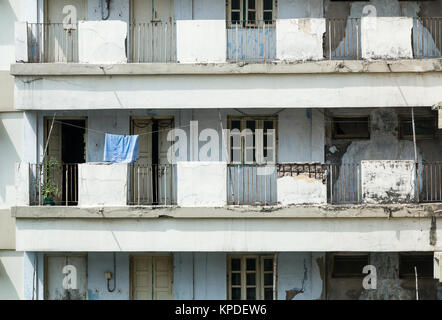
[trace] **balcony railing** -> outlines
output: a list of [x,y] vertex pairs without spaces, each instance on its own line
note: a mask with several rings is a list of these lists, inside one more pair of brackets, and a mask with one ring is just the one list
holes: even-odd
[[[228,62],[270,62],[278,60],[276,49],[277,45],[276,32],[277,24],[275,20],[267,21],[258,21],[226,21],[226,28],[227,43],[226,48],[226,57]],[[34,63],[57,62],[79,62],[79,24],[51,23],[26,23],[27,51],[28,62]],[[136,63],[168,63],[177,61],[177,39],[180,35],[177,30],[175,21],[154,21],[146,23],[131,23],[128,28],[127,51],[128,61]],[[323,54],[325,59],[344,60],[355,60],[362,59],[361,41],[363,34],[361,18],[329,18],[325,20],[326,25],[323,41]],[[413,50],[413,56],[417,59],[442,57],[442,17],[415,17],[413,21],[412,36],[410,40]],[[181,36],[190,37],[184,29]]]
[[442,17],[420,17],[418,18],[414,18],[413,25],[413,52],[415,58],[434,58],[441,57],[442,47]]
[[339,164],[327,164],[327,188],[328,192],[327,199],[328,203],[333,204],[359,204],[362,198],[361,185],[361,172],[359,163],[343,163]]
[[30,164],[30,171],[31,182],[30,203],[32,205],[49,205],[70,206],[74,206],[78,204],[78,164],[63,164],[50,166],[41,164]]
[[237,62],[241,61],[250,62],[261,62],[272,61],[276,59],[276,36],[275,21],[235,21],[233,22],[227,21],[227,60],[231,62]]
[[421,193],[420,194],[420,202],[442,202],[442,162],[433,162],[431,163],[422,163],[422,186],[420,186]]
[[275,166],[251,164],[229,164],[227,170],[227,203],[233,205],[273,205],[277,203],[276,177],[277,178]]
[[78,24],[48,23],[27,23],[28,60],[30,63],[63,62],[78,62]]
[[[396,184],[401,178],[388,171],[389,166],[384,167],[378,164],[379,170],[383,170],[378,177],[371,161],[360,163],[335,163],[331,164],[311,163],[285,163],[273,165],[243,164],[228,164],[226,180],[226,199],[228,205],[256,205],[261,206],[283,204],[328,204],[336,205],[368,203],[376,203],[377,190],[372,181],[388,176],[387,181],[393,188],[381,186],[379,191],[380,203],[390,203],[389,192],[398,192],[397,196],[402,198],[401,203],[416,202],[414,190],[419,190],[419,202],[442,202],[442,162],[424,162],[419,167],[419,181],[413,178],[405,186],[407,190],[394,190]],[[107,203],[118,203],[112,205],[166,206],[181,204],[177,200],[177,191],[180,185],[182,194],[192,194],[192,190],[184,190],[189,182],[177,178],[177,165],[152,165],[132,164],[125,167],[117,163],[115,167],[99,163],[97,164],[71,164],[39,165],[31,164],[29,168],[29,181],[25,183],[30,187],[30,205],[86,206],[103,205]],[[218,188],[209,181],[200,180],[197,182],[208,188]],[[412,175],[415,169],[402,161],[400,165]],[[392,196],[391,203],[397,203],[396,196]],[[109,177],[110,172],[115,172],[115,176]],[[365,168],[363,177],[360,168]],[[366,189],[362,195],[362,184]],[[197,165],[193,170],[199,170]],[[113,197],[109,198],[113,191]]]
[[142,23],[130,24],[130,39],[129,62],[141,63],[158,62],[156,63],[176,62],[176,22],[152,22],[150,23]]
[[326,19],[325,46],[324,44],[325,52],[325,56],[329,59],[334,59],[343,60],[347,59],[352,60],[358,60],[361,56],[361,18],[349,18],[347,19]]
[[129,192],[128,199],[129,205],[172,205],[176,204],[176,177],[177,177],[175,165],[149,165],[133,164],[129,166],[130,174],[130,181],[128,190]]

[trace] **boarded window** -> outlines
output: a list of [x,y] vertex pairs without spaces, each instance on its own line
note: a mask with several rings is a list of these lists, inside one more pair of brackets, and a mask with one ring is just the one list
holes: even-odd
[[[436,128],[436,117],[431,115],[427,116],[417,115],[415,117],[415,127],[416,139],[433,139],[435,134]],[[399,138],[406,140],[413,140],[412,117],[407,115],[401,115],[399,118]]]
[[433,278],[433,254],[419,254],[401,253],[399,256],[399,278],[415,278],[415,268],[416,266],[418,278]]
[[364,266],[369,265],[369,258],[368,254],[333,254],[332,269],[332,276],[335,278],[364,277],[363,271]]
[[370,116],[352,116],[342,117],[333,117],[332,130],[333,139],[370,139]]

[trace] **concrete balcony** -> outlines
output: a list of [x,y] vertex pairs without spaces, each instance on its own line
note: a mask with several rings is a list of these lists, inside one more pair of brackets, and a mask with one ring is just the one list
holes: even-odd
[[81,21],[76,24],[50,23],[29,23],[25,22],[16,24],[16,62],[43,63],[59,62],[66,63],[174,63],[279,62],[314,61],[334,59],[341,60],[406,59],[441,58],[442,42],[441,35],[442,17],[364,17],[362,18],[332,19],[319,18],[281,19],[269,21],[182,20],[170,22],[159,22],[131,24],[121,21]]
[[288,163],[275,165],[251,165],[229,164],[222,162],[179,162],[175,165],[138,165],[99,163],[65,164],[52,169],[23,163],[17,165],[16,170],[17,189],[20,196],[16,205],[40,206],[45,205],[91,207],[121,207],[130,206],[212,208],[232,206],[283,207],[295,205],[317,205],[402,204],[410,204],[420,202],[442,202],[442,163],[426,163],[422,165],[416,179],[416,169],[413,161],[393,161],[363,161],[359,164]]
[[[353,165],[349,168],[319,164],[282,164],[275,166],[265,166],[258,177],[256,168],[249,166],[230,166],[223,162],[178,162],[175,171],[158,171],[165,181],[176,181],[170,188],[160,182],[156,201],[166,199],[166,204],[152,202],[147,193],[147,180],[130,188],[134,172],[127,164],[110,164],[88,163],[78,165],[78,206],[29,205],[30,166],[23,163],[17,166],[17,187],[21,190],[17,205],[10,210],[16,221],[16,236],[17,250],[30,251],[70,251],[74,252],[97,251],[144,251],[149,252],[182,251],[238,252],[247,251],[266,252],[279,251],[441,251],[441,230],[436,223],[442,212],[441,199],[436,197],[434,203],[415,203],[416,188],[414,161],[363,161],[359,166]],[[439,189],[433,191],[433,195],[440,194],[441,178],[433,175]],[[248,180],[247,172],[259,180]],[[138,177],[145,179],[149,171]],[[357,174],[353,179],[346,178],[351,174]],[[143,190],[140,199],[136,193]]]

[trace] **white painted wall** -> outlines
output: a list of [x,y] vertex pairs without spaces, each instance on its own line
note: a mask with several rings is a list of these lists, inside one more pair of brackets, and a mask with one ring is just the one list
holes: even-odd
[[1,165],[0,172],[0,208],[7,208],[10,206],[15,204],[17,196],[18,196],[15,187],[15,173],[14,171],[15,163],[22,161],[23,157],[24,145],[23,114],[15,112],[0,112],[0,161]]
[[192,219],[39,219],[17,219],[16,226],[17,250],[28,251],[148,251],[156,252],[167,251],[247,252],[296,251],[376,251],[380,252],[391,251],[430,251],[441,250],[442,228],[437,228],[436,233],[437,242],[435,246],[430,245],[430,238],[431,219],[417,218],[365,218],[362,224],[360,218],[312,219],[299,218],[291,219],[252,219],[248,218],[234,219]]
[[412,202],[415,198],[416,185],[414,161],[404,160],[379,160],[377,161],[361,161],[361,184],[363,201],[366,203],[377,203]]
[[413,18],[401,17],[363,17],[361,20],[361,40],[362,58],[367,59],[386,59],[413,58],[413,53],[411,41],[413,22]]
[[23,8],[22,1],[12,0],[2,0],[0,3],[0,31],[1,29],[0,38],[0,70],[9,70],[9,64],[15,62],[15,41],[14,37],[15,21],[22,21],[22,14]]
[[20,162],[15,164],[15,176],[16,200],[15,205],[30,205],[30,168],[29,163],[24,162]]
[[111,206],[123,206],[127,205],[128,164],[119,163],[86,163],[78,165],[78,179],[79,183],[78,190],[78,206],[98,206],[102,205]]
[[127,23],[120,21],[79,21],[78,26],[78,37],[79,63],[125,63],[127,62],[125,42],[127,37]]
[[24,285],[23,281],[24,269],[24,263],[23,252],[9,251],[4,251],[0,250],[0,300],[18,300],[24,298]]
[[322,60],[324,56],[323,53],[323,35],[325,32],[325,19],[319,18],[306,18],[302,19],[277,19],[276,24],[276,55],[277,59],[285,61],[291,61]]
[[215,75],[194,75],[120,76],[116,77],[96,76],[51,76],[39,78],[29,83],[23,82],[34,77],[15,77],[15,108],[31,110],[35,109],[48,110],[140,109],[175,108],[187,109],[194,108],[326,108],[332,107],[339,108],[421,106],[429,106],[442,99],[442,75],[436,72],[417,75],[410,73],[391,74],[385,73],[317,74],[251,75],[233,74],[221,76]]
[[209,162],[199,161],[197,162],[177,162],[177,202],[178,206],[187,207],[219,207],[227,205],[227,162]]
[[325,183],[313,177],[311,178],[306,175],[302,175],[295,176],[285,176],[277,179],[277,195],[278,203],[283,205],[302,204],[325,204],[327,201],[327,187]]
[[179,20],[176,22],[177,34],[177,60],[181,63],[217,63],[226,61],[226,31],[225,20]]

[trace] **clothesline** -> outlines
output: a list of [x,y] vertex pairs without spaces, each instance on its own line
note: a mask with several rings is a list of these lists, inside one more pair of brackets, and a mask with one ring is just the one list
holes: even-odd
[[[93,131],[104,135],[107,134],[109,134],[109,132],[102,131],[94,129],[84,127],[76,125],[63,121],[55,120],[54,122],[77,128],[82,129],[89,131]],[[165,130],[160,130],[148,132],[137,134],[138,136],[151,134],[171,130],[169,129],[163,129]],[[190,127],[190,125],[183,125],[185,126],[173,127],[175,128],[179,128]]]

